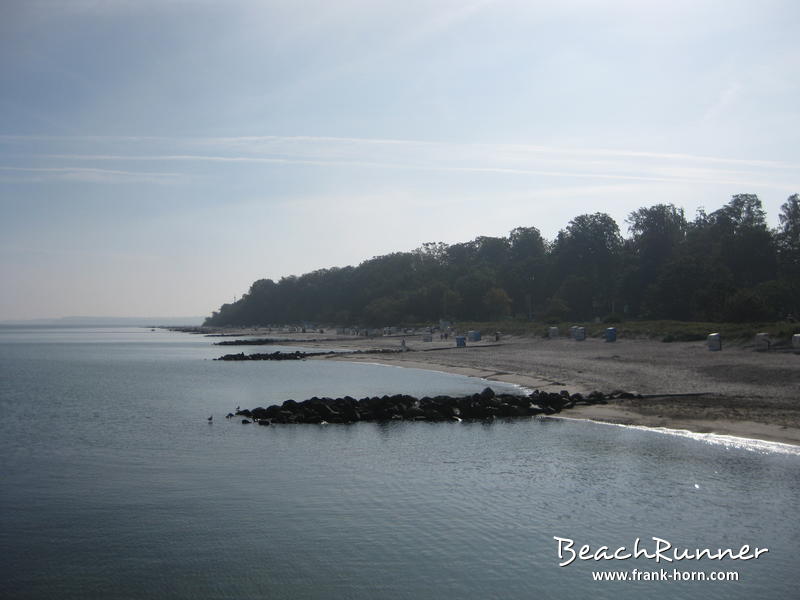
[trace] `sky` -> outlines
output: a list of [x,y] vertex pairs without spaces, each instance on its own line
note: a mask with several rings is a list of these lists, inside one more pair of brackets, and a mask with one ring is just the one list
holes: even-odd
[[608,212],[626,235],[625,217],[640,207],[673,202],[692,218],[699,207],[714,211],[739,193],[757,193],[775,227],[781,203],[800,190],[800,2],[790,1],[501,0],[307,1],[105,0],[3,0],[0,4],[0,320],[72,316],[203,316],[246,292],[253,281],[357,263],[377,255],[414,249],[431,240],[455,244],[482,236],[506,236],[514,227],[535,226],[550,240],[580,213]]

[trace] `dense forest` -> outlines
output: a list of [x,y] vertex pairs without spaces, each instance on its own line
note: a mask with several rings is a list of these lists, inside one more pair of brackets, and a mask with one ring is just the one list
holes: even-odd
[[511,317],[546,321],[637,318],[743,322],[780,319],[800,313],[800,195],[792,195],[781,207],[777,229],[769,229],[761,201],[754,195],[742,193],[714,212],[699,211],[693,220],[687,220],[682,209],[667,203],[633,211],[626,220],[628,237],[623,237],[617,224],[607,213],[584,214],[576,217],[550,242],[534,227],[517,227],[506,237],[481,237],[460,244],[427,243],[413,252],[398,252],[369,259],[355,267],[322,269],[299,276],[257,280],[238,301],[224,305],[205,321],[208,326],[237,326],[297,323],[305,321],[335,325],[381,326],[449,320],[497,320]]

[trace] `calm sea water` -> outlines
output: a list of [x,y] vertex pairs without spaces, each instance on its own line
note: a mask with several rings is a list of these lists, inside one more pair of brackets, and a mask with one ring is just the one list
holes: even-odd
[[[1,329],[0,339],[0,598],[586,598],[796,598],[800,545],[800,455],[791,449],[755,444],[746,447],[592,423],[539,419],[478,423],[413,423],[258,427],[222,418],[229,410],[321,395],[454,394],[481,391],[486,381],[417,370],[328,361],[225,363],[209,360],[232,350],[211,346],[213,339],[147,329]],[[554,535],[582,544],[630,547],[638,536],[651,551],[653,535],[688,548],[770,548],[768,553],[752,561],[684,561],[667,565],[648,560],[581,561],[559,568]],[[592,570],[655,571],[665,566],[671,571],[738,571],[739,582],[595,582]]]

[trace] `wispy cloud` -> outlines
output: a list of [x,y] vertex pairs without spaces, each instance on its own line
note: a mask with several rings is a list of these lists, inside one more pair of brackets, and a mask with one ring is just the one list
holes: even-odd
[[690,154],[625,149],[581,148],[518,144],[461,143],[400,139],[340,137],[320,136],[231,136],[209,137],[139,136],[107,136],[93,135],[71,136],[33,135],[0,135],[0,144],[10,145],[15,143],[40,142],[124,144],[172,144],[188,147],[210,147],[234,149],[251,153],[268,151],[281,152],[303,151],[310,152],[362,149],[372,150],[377,147],[400,147],[416,149],[432,149],[447,153],[457,149],[461,152],[510,156],[508,157],[543,154],[552,155],[649,158],[659,160],[681,160],[693,162],[723,163],[746,166],[766,167],[780,169],[800,169],[800,165],[778,161]]
[[145,172],[121,170],[116,170],[86,167],[32,167],[0,166],[0,172],[25,174],[34,175],[34,178],[23,178],[24,181],[45,181],[49,179],[54,179],[79,182],[98,183],[172,183],[185,175],[179,173]]
[[[511,144],[477,144],[413,140],[307,136],[143,137],[132,136],[0,136],[0,157],[18,163],[33,160],[54,163],[46,167],[6,166],[1,169],[48,173],[63,178],[84,181],[174,181],[182,173],[170,172],[105,169],[96,165],[113,161],[122,165],[145,162],[155,165],[200,163],[224,165],[300,165],[329,168],[410,170],[433,172],[509,176],[528,176],[576,179],[713,184],[792,189],[800,174],[800,165],[752,158],[726,157],[624,149],[582,148]],[[46,148],[51,151],[54,147],[68,151],[58,152],[38,152]]]

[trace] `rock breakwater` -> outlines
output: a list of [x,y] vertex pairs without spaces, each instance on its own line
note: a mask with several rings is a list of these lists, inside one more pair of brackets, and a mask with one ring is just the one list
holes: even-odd
[[304,352],[300,351],[286,352],[276,351],[272,353],[258,353],[246,354],[242,352],[235,354],[227,354],[213,360],[230,361],[288,360],[302,360],[311,357],[333,355],[372,354],[386,354],[402,352],[405,350],[399,349],[378,349],[374,350],[334,351],[312,352]]
[[220,357],[214,360],[227,361],[246,361],[269,360],[277,361],[284,360],[301,360],[309,357],[335,354],[335,352],[312,352],[310,353],[298,351],[285,353],[287,352],[276,351],[272,353],[258,353],[246,354],[242,353],[232,354],[228,354]]
[[253,339],[239,339],[214,342],[214,345],[223,346],[261,345],[283,344],[296,343],[315,343],[336,341],[336,338],[315,338],[305,339],[283,338],[257,338]]
[[497,394],[488,386],[480,393],[464,396],[439,396],[418,398],[403,394],[368,397],[358,399],[348,396],[337,398],[321,398],[315,397],[299,402],[290,399],[278,405],[237,410],[236,415],[244,416],[261,424],[287,424],[352,423],[361,421],[378,422],[401,420],[406,421],[437,421],[490,420],[498,418],[529,417],[539,415],[553,415],[578,405],[606,404],[609,399],[638,397],[631,393],[618,391],[607,395],[596,391],[585,396],[578,393],[570,394],[566,391],[555,393],[536,391],[528,395]]

